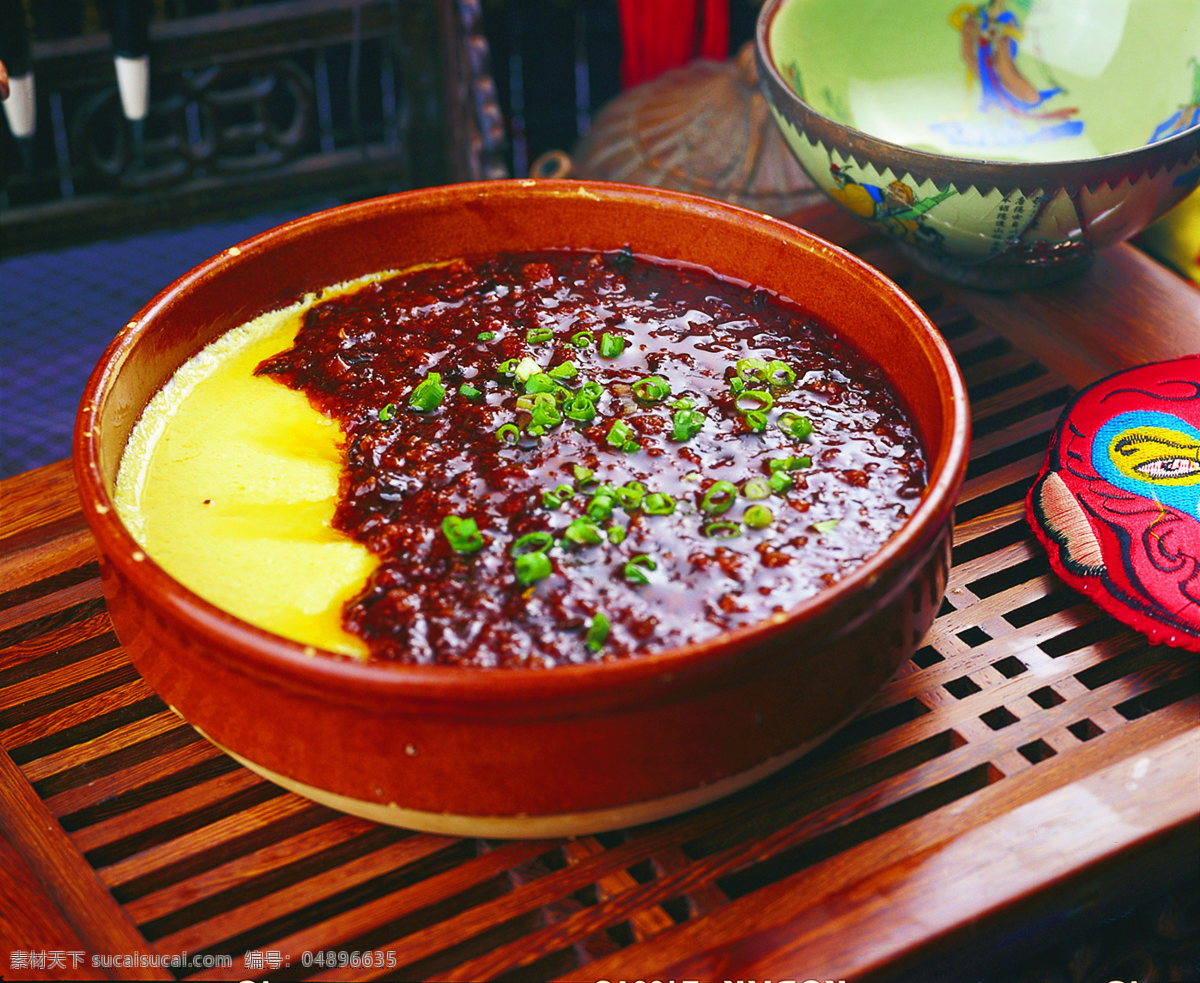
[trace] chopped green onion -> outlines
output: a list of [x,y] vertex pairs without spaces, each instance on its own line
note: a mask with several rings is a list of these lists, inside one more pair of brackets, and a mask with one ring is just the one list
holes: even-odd
[[552,340],[553,336],[553,330],[549,327],[538,327],[529,329],[526,333],[526,342],[529,344],[540,344]]
[[484,331],[477,334],[477,340],[484,341],[491,341],[496,337],[496,333],[492,331]]
[[523,383],[527,382],[531,377],[541,372],[541,367],[536,361],[525,355],[516,365],[513,372],[519,381]]
[[615,498],[607,494],[598,493],[592,497],[585,510],[588,517],[597,522],[605,521],[610,519],[615,506]]
[[621,355],[627,343],[623,337],[608,332],[604,332],[601,337],[599,348],[599,353],[601,357],[611,359],[616,358]]
[[589,422],[596,417],[596,409],[593,401],[581,393],[573,396],[564,403],[562,410],[563,414],[570,419],[581,422]]
[[812,528],[819,533],[826,533],[831,531],[840,524],[840,520],[835,519],[813,522]]
[[670,405],[672,409],[681,410],[691,410],[694,406],[693,401],[687,397],[681,397],[681,398],[674,400]]
[[539,393],[534,398],[534,404],[531,415],[533,424],[545,427],[552,427],[562,423],[563,417],[553,396],[547,393]]
[[599,527],[589,519],[580,517],[573,520],[566,528],[563,534],[566,539],[578,545],[596,545],[603,541],[604,535]]
[[502,375],[512,375],[514,372],[517,365],[517,360],[512,358],[501,361],[497,366],[497,372]]
[[544,552],[540,551],[518,554],[513,562],[517,578],[521,583],[528,585],[549,576],[552,571],[551,562]]
[[780,360],[772,360],[768,366],[768,384],[775,386],[793,386],[797,377],[794,370],[784,362]]
[[448,515],[443,518],[442,525],[443,533],[453,550],[457,552],[474,552],[482,548],[484,544],[482,536],[474,519],[470,517],[461,517],[453,515]]
[[553,510],[561,508],[566,499],[554,491],[545,491],[542,496],[543,507]]
[[802,468],[810,467],[812,462],[810,456],[787,456],[789,457],[772,459],[769,462],[769,467],[772,473],[780,471],[793,471]]
[[565,483],[561,483],[554,488],[554,493],[565,501],[573,497],[575,493],[575,489],[570,485]]
[[736,377],[731,378],[729,384],[730,391],[736,396],[740,395],[745,389],[745,382],[740,377]]
[[633,437],[633,431],[629,424],[622,420],[618,419],[613,422],[607,435],[606,441],[610,447],[623,448]]
[[607,529],[607,537],[610,543],[617,545],[621,543],[625,539],[627,534],[623,526],[613,524]]
[[558,387],[558,383],[546,373],[539,371],[530,376],[524,383],[524,389],[527,394],[550,393],[554,391]]
[[718,515],[732,507],[737,496],[737,488],[733,483],[726,480],[718,480],[708,490],[701,503],[701,509],[710,515]]
[[773,515],[771,511],[766,505],[756,504],[747,508],[743,515],[743,521],[747,527],[757,529],[767,528],[773,521]]
[[739,412],[747,413],[751,411],[765,411],[770,409],[774,401],[770,393],[764,390],[746,390],[737,395],[735,406]]
[[681,408],[676,410],[673,416],[673,424],[672,439],[680,442],[687,441],[701,430],[705,421],[705,416],[699,411],[685,408]]
[[396,407],[395,403],[388,403],[381,408],[378,412],[377,417],[380,422],[388,422],[394,418],[396,411]]
[[582,489],[584,485],[595,482],[595,474],[593,470],[581,465],[573,465],[573,474],[576,487]]
[[632,385],[633,396],[642,401],[649,402],[658,402],[666,399],[671,392],[669,383],[660,377],[651,375],[643,378]]
[[568,380],[576,377],[578,373],[578,369],[571,360],[566,360],[548,370],[548,375],[552,378],[558,380]]
[[646,488],[642,483],[635,481],[629,481],[617,489],[617,496],[623,509],[627,512],[634,511],[642,505],[646,492]]
[[649,579],[646,573],[647,569],[652,572],[658,568],[656,562],[648,554],[640,554],[631,558],[624,566],[624,578],[627,582],[642,585],[649,584]]
[[741,494],[746,498],[750,500],[759,500],[768,498],[771,493],[770,485],[766,479],[755,477],[744,482],[741,489]]
[[604,389],[599,383],[593,380],[589,380],[582,385],[579,390],[579,395],[584,396],[594,402],[598,401],[600,397],[604,394]]
[[755,357],[739,358],[735,364],[736,375],[746,382],[767,382],[769,375],[769,366],[765,360]]
[[458,390],[459,394],[468,399],[475,399],[482,395],[481,391],[466,383],[463,383]]
[[553,545],[554,537],[549,531],[535,531],[519,537],[510,548],[510,554],[515,557],[526,553],[545,552]]
[[441,382],[441,373],[430,371],[423,381],[415,387],[410,397],[409,406],[419,411],[426,412],[434,409],[439,406],[445,396],[446,391]]
[[741,532],[741,528],[738,523],[726,520],[710,522],[704,528],[703,532],[706,537],[724,539],[738,537]]
[[794,482],[790,474],[785,471],[777,471],[770,476],[768,483],[772,491],[779,495],[793,488]]
[[590,331],[585,329],[577,332],[570,338],[570,342],[575,348],[583,349],[591,346],[595,341],[595,335]]
[[514,423],[506,423],[497,429],[496,434],[498,441],[503,444],[514,444],[520,439],[520,430]]
[[782,413],[777,422],[780,429],[793,438],[800,440],[806,440],[813,431],[812,423],[808,418],[791,412]]
[[646,496],[643,503],[644,512],[654,515],[669,515],[675,511],[675,501],[666,493],[654,492]]
[[610,624],[606,616],[601,612],[597,612],[593,617],[585,638],[586,645],[591,651],[596,652],[603,648],[604,644],[608,637],[610,630]]
[[766,414],[760,410],[751,410],[743,414],[743,420],[746,426],[751,432],[760,433],[766,429],[768,423]]

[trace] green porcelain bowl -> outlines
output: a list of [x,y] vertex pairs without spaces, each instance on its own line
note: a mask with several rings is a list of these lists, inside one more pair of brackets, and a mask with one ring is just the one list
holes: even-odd
[[994,0],[988,4],[952,0],[767,0],[759,17],[756,45],[761,85],[784,137],[809,176],[837,203],[896,240],[922,267],[960,283],[988,289],[1015,289],[1046,283],[1085,268],[1097,249],[1129,239],[1180,201],[1200,182],[1200,4],[1193,0]]

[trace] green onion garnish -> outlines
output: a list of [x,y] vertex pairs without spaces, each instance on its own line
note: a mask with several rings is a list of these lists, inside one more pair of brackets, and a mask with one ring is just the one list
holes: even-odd
[[704,528],[703,532],[706,537],[724,539],[738,537],[741,532],[741,528],[738,523],[725,520],[708,523]]
[[585,511],[588,517],[597,522],[605,521],[611,518],[616,502],[613,496],[597,492],[588,504]]
[[447,515],[442,522],[443,532],[452,549],[458,552],[474,552],[482,548],[484,544],[481,534],[474,519],[470,517],[461,517],[453,515]]
[[702,428],[706,418],[700,411],[684,408],[680,408],[675,411],[673,418],[672,440],[681,442],[686,441],[697,434]]
[[554,491],[544,491],[542,497],[542,501],[543,507],[553,510],[561,508],[565,501],[564,497],[559,495]]
[[516,444],[520,437],[520,430],[514,423],[506,423],[497,429],[496,434],[498,441],[503,444]]
[[599,526],[587,518],[580,517],[573,520],[566,528],[563,533],[565,538],[578,545],[596,545],[603,541],[604,535]]
[[526,356],[521,358],[512,371],[520,382],[525,383],[533,376],[541,372],[541,366],[530,357]]
[[611,359],[616,358],[621,355],[625,347],[626,342],[623,337],[607,332],[603,332],[601,338],[599,348],[599,353],[601,357]]
[[747,527],[757,529],[767,528],[773,521],[773,515],[771,511],[766,505],[756,504],[747,508],[743,515],[743,521]]
[[636,398],[645,402],[658,402],[666,399],[671,392],[669,383],[660,377],[651,375],[643,378],[632,385],[632,392]]
[[586,645],[593,652],[600,651],[608,637],[610,630],[610,625],[606,616],[601,612],[597,612],[594,616],[585,638]]
[[629,481],[617,489],[617,497],[623,509],[627,512],[631,512],[641,507],[646,493],[646,488],[642,483],[635,481]]
[[529,344],[540,344],[552,340],[553,336],[553,330],[548,327],[538,327],[529,329],[526,333],[526,342]]
[[777,471],[770,476],[768,483],[772,491],[777,494],[782,494],[793,487],[794,482],[790,474],[785,471]]
[[701,509],[710,515],[718,515],[732,507],[737,496],[737,488],[733,483],[726,480],[719,480],[712,485],[705,495],[701,503]]
[[806,440],[813,431],[812,423],[808,418],[791,412],[786,412],[781,414],[777,422],[780,429],[793,438],[800,440]]
[[510,548],[510,554],[515,557],[525,553],[544,552],[553,545],[554,537],[549,531],[535,531],[519,537]]
[[772,360],[768,366],[768,381],[771,386],[790,386],[794,384],[797,377],[795,371],[782,360]]
[[388,403],[381,408],[378,412],[377,417],[380,422],[388,422],[394,418],[396,411],[396,407],[395,403]]
[[627,443],[633,439],[634,432],[627,422],[619,419],[613,422],[607,435],[606,440],[609,446],[617,448],[624,448]]
[[760,410],[751,410],[743,414],[743,420],[748,430],[752,432],[760,433],[766,430],[768,422],[766,414]]
[[631,558],[624,566],[623,575],[627,582],[640,585],[646,585],[650,583],[646,570],[653,572],[657,569],[657,565],[653,558],[646,554],[640,554]]
[[431,371],[414,389],[410,397],[409,406],[419,411],[426,412],[434,409],[439,406],[445,396],[446,391],[441,382],[441,373]]
[[783,471],[792,471],[811,466],[812,461],[810,456],[787,456],[789,457],[772,459],[769,462],[769,467],[772,473]]
[[826,533],[831,531],[840,524],[840,520],[835,519],[813,522],[812,528],[819,533]]
[[744,482],[741,489],[741,494],[749,500],[760,500],[768,498],[771,493],[770,485],[766,479],[755,477]]
[[491,341],[496,337],[496,333],[492,331],[484,331],[477,334],[477,339],[481,341]]
[[548,393],[539,393],[534,398],[534,405],[531,412],[533,424],[544,427],[552,427],[562,423],[563,417],[553,396]]
[[593,380],[589,380],[580,387],[578,394],[586,397],[593,402],[597,402],[604,393],[603,387],[597,382]]
[[766,382],[769,377],[769,366],[765,360],[755,357],[749,357],[736,360],[735,370],[739,378],[746,382]]
[[623,526],[613,524],[607,529],[607,537],[610,543],[617,545],[621,543],[625,539],[627,534]]
[[596,482],[594,470],[581,465],[573,465],[573,474],[576,488],[582,489],[587,484]]
[[502,361],[497,366],[497,372],[502,375],[511,375],[514,373],[518,360],[510,358]]
[[746,413],[753,411],[765,411],[770,409],[773,404],[773,397],[766,390],[744,390],[735,398],[735,406],[739,412]]
[[593,401],[582,394],[575,394],[563,404],[562,411],[567,418],[581,422],[589,422],[596,417],[596,409]]
[[575,348],[583,349],[591,346],[595,341],[595,337],[593,333],[585,329],[577,332],[570,338],[570,342]]
[[546,373],[540,371],[535,373],[525,380],[524,384],[525,394],[552,393],[558,388],[558,383]]
[[643,504],[643,508],[646,513],[654,515],[669,515],[675,511],[675,502],[668,494],[657,492],[646,495]]
[[549,576],[552,571],[551,562],[544,552],[540,551],[518,554],[514,560],[514,566],[517,579],[522,583],[528,585]]
[[459,394],[468,399],[475,399],[482,395],[481,391],[466,383],[463,383],[458,390]]
[[561,363],[549,369],[547,374],[552,378],[558,380],[568,380],[576,377],[578,373],[577,367],[571,360],[566,360]]

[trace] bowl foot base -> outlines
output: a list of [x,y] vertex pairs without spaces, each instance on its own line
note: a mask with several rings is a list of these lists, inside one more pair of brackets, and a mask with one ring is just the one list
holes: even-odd
[[973,289],[997,292],[1010,292],[1041,287],[1082,274],[1091,266],[1095,255],[1091,252],[1075,252],[1057,257],[1042,264],[1018,263],[1007,264],[996,260],[979,264],[965,264],[937,257],[927,251],[900,241],[897,246],[907,259],[926,272],[961,286]]
[[796,760],[815,746],[820,739],[812,741],[742,772],[704,786],[658,798],[597,809],[541,815],[474,815],[412,809],[392,803],[359,799],[316,787],[280,774],[226,748],[196,728],[201,735],[244,766],[274,784],[334,810],[378,823],[443,835],[466,837],[534,839],[584,835],[637,825],[672,816],[710,803],[752,785]]

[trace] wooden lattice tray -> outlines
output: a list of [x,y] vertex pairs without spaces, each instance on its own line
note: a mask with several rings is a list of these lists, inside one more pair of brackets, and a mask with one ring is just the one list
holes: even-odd
[[855,246],[909,290],[948,338],[969,383],[975,429],[969,474],[958,506],[951,585],[933,628],[915,656],[857,719],[816,752],[750,790],[695,812],[644,827],[565,841],[480,841],[408,832],[342,816],[269,784],[208,744],[149,690],[124,656],[106,615],[94,556],[65,463],[5,482],[0,631],[0,817],[6,890],[23,889],[31,941],[7,939],[0,960],[58,953],[63,977],[95,976],[91,954],[189,954],[190,969],[113,968],[111,976],[205,979],[847,979],[976,976],[1053,937],[1073,918],[1098,919],[1196,872],[1199,677],[1194,655],[1151,645],[1057,581],[1025,522],[1023,501],[1073,384],[1012,343],[994,324],[1019,312],[1032,339],[1052,337],[1055,325],[1014,302],[959,294],[912,273],[892,250],[862,239]]

